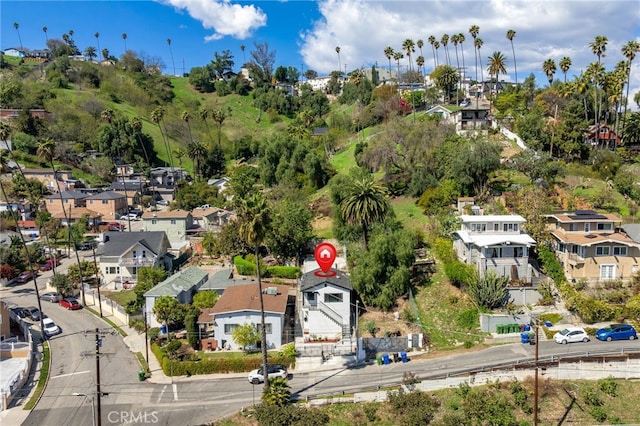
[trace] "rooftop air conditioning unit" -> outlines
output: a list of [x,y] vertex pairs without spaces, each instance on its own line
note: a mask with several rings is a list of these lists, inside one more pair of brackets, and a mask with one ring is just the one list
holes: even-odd
[[265,291],[267,295],[277,295],[277,288],[275,287],[267,287]]

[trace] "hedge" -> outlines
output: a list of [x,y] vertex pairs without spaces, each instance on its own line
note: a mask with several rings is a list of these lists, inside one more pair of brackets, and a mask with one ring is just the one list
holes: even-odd
[[240,255],[239,255],[234,258],[234,263],[239,274],[242,275],[256,275],[256,268],[255,263],[250,262],[245,259]]
[[301,276],[301,271],[299,267],[287,266],[272,266],[267,268],[267,275],[270,277],[289,279],[295,279]]
[[[259,368],[262,364],[262,359],[254,357],[248,358],[228,358],[204,359],[196,361],[176,361],[169,359],[162,347],[153,342],[151,347],[152,351],[161,364],[163,372],[168,376],[177,376],[188,375],[243,372],[247,372]],[[269,354],[268,359],[268,363],[276,363],[291,367],[295,362],[295,356],[282,354]]]

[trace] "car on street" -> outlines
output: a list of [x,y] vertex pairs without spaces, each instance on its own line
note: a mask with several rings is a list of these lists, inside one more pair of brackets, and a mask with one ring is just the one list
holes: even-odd
[[139,218],[137,214],[133,213],[130,213],[126,215],[122,215],[120,218],[120,220],[126,221],[128,220],[135,221],[139,220]]
[[97,241],[86,241],[77,245],[77,246],[76,250],[81,251],[90,250],[96,247],[97,243]]
[[39,321],[42,315],[40,311],[37,307],[29,307],[25,308],[28,313],[28,318],[29,318],[34,321]]
[[157,205],[167,206],[171,203],[168,200],[162,199],[156,202]]
[[[286,379],[288,378],[288,373],[287,369],[283,365],[277,364],[271,364],[267,366],[268,377],[271,378],[276,377],[280,377]],[[263,369],[259,368],[254,370],[249,373],[248,378],[249,383],[254,384],[264,383],[264,378]]]
[[40,295],[40,299],[44,301],[47,301],[53,303],[58,303],[61,299],[62,301],[62,296],[60,293],[56,292],[50,292]]
[[15,280],[19,283],[25,283],[29,281],[34,278],[34,274],[29,270],[25,270],[18,275]]
[[61,333],[61,330],[55,323],[51,318],[44,318],[42,322],[44,328],[43,329],[44,334],[48,337],[50,337]]
[[27,318],[29,316],[29,312],[26,308],[20,307],[14,307],[10,309],[10,310],[15,313],[15,314],[18,318],[23,319]]
[[638,338],[637,333],[633,326],[626,324],[612,324],[612,325],[597,330],[595,335],[597,339],[604,341],[621,340],[633,340]]
[[74,310],[81,309],[82,306],[80,304],[75,298],[65,298],[59,301],[60,306],[69,310]]
[[583,342],[585,343],[591,341],[588,335],[584,329],[580,327],[568,327],[556,333],[553,338],[556,343],[563,344],[579,342]]

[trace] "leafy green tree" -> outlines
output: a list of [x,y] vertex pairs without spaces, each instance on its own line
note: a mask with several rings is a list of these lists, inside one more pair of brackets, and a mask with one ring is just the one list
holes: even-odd
[[77,287],[69,278],[66,274],[61,274],[59,273],[54,275],[51,279],[51,284],[59,293],[65,297],[74,295],[74,291]]
[[287,379],[279,377],[276,377],[270,381],[270,386],[264,389],[262,397],[262,401],[266,404],[282,407],[290,403],[291,395],[291,391]]
[[398,425],[409,426],[430,424],[434,418],[440,405],[440,401],[427,393],[419,391],[409,392],[405,392],[402,388],[397,392],[388,392],[388,399],[390,408]]
[[205,234],[203,240],[203,246],[209,255],[218,257],[219,256],[225,256],[231,258],[239,254],[245,253],[250,250],[240,233],[240,224],[236,221],[232,221],[224,225],[223,225],[219,233],[216,234],[210,233]]
[[184,316],[184,323],[187,333],[187,337],[189,344],[194,350],[198,350],[199,346],[199,336],[197,323],[199,310],[195,310],[198,312],[191,310]]
[[437,87],[444,93],[446,101],[448,102],[452,99],[452,94],[455,93],[458,82],[460,77],[458,71],[453,67],[449,65],[440,65],[431,73],[431,77],[435,82]]
[[254,323],[246,323],[239,325],[233,329],[232,336],[235,343],[242,347],[242,348],[245,353],[250,351],[253,346],[260,341],[260,335]]
[[69,281],[75,285],[80,285],[81,277],[91,277],[96,275],[97,271],[94,262],[90,261],[81,261],[79,265],[77,263],[72,265],[68,269],[67,274]]
[[209,308],[213,307],[219,298],[218,293],[212,290],[204,290],[200,291],[193,296],[193,300],[192,304],[197,308],[202,309]]
[[461,187],[464,194],[480,194],[486,188],[490,174],[500,167],[500,157],[501,149],[496,143],[486,140],[479,140],[474,142],[469,141],[461,146],[459,146],[450,163],[449,177],[456,180]]
[[397,298],[407,293],[410,287],[410,276],[409,271],[415,260],[414,248],[418,245],[418,237],[413,233],[406,230],[389,231],[381,227],[376,227],[372,235],[369,250],[357,249],[351,250],[351,262],[353,266],[351,274],[351,280],[354,288],[367,305],[378,307],[386,311],[390,310],[395,305]]
[[135,304],[135,311],[139,310],[144,305],[145,301],[144,294],[156,285],[161,282],[166,278],[166,272],[164,269],[151,267],[142,267],[138,269],[137,283],[133,290],[136,295]]
[[178,208],[189,211],[199,206],[207,204],[213,206],[222,207],[224,203],[224,199],[218,195],[218,189],[214,186],[201,181],[202,182],[193,182],[190,184],[181,185],[178,190],[176,196],[176,203]]
[[286,259],[296,258],[299,264],[301,256],[313,237],[313,230],[311,224],[313,217],[311,210],[304,203],[291,200],[285,198],[276,202],[273,207],[273,217],[271,227],[266,239],[266,244],[270,251],[274,256]]
[[169,325],[184,320],[184,309],[178,300],[170,296],[161,296],[155,300],[153,312],[159,322],[167,325],[167,332],[169,329]]
[[476,277],[469,284],[467,291],[477,305],[489,309],[494,309],[502,306],[507,302],[508,292],[507,288],[509,281],[509,277],[505,276],[500,276],[493,270],[487,270],[481,277],[476,271]]

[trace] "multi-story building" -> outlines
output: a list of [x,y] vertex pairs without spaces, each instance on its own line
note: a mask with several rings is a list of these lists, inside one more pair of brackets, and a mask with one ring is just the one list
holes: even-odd
[[609,213],[598,213],[592,210],[578,210],[571,212],[563,212],[551,214],[546,216],[548,228],[553,238],[553,248],[558,259],[561,263],[568,280],[583,280],[590,282],[619,279],[628,280],[637,272],[640,261],[640,244],[633,240],[627,233],[620,229],[621,221],[617,215]]

